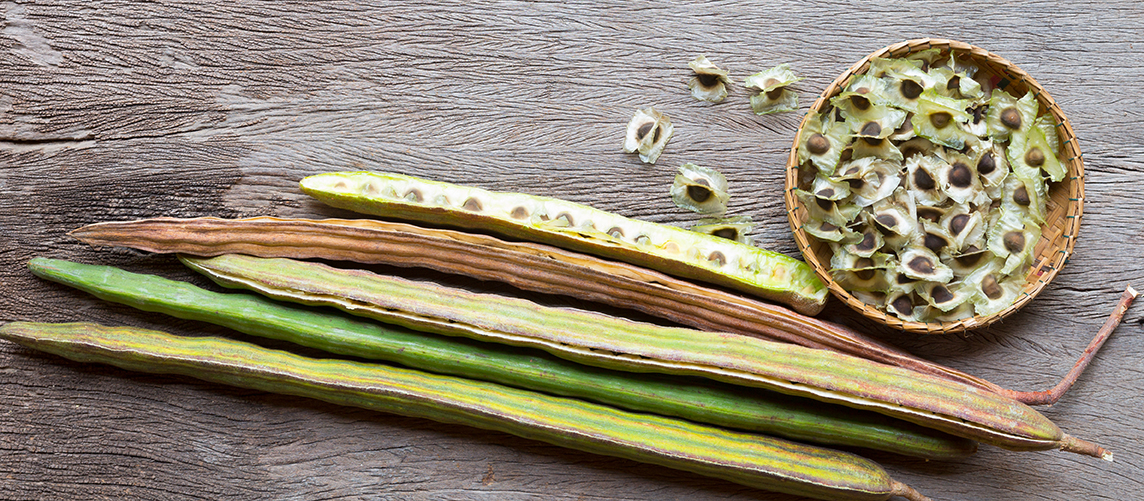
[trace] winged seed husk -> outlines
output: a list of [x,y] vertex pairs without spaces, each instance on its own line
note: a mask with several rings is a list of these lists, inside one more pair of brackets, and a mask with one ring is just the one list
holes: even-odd
[[976,451],[976,443],[877,414],[761,391],[745,392],[726,385],[708,384],[692,379],[670,378],[603,370],[573,363],[539,352],[494,344],[414,332],[374,322],[295,306],[250,294],[223,294],[204,290],[187,283],[112,268],[36,257],[27,266],[37,276],[80,289],[102,299],[181,318],[209,322],[255,336],[277,339],[342,355],[393,362],[419,370],[493,382],[564,396],[583,399],[630,410],[672,416],[719,426],[765,433],[822,444],[863,447],[930,459],[962,458]]
[[510,237],[536,241],[647,267],[676,276],[715,283],[789,305],[800,312],[813,315],[822,310],[827,296],[826,286],[806,263],[782,254],[677,227],[636,220],[564,200],[516,193],[497,192],[395,174],[374,172],[342,172],[310,176],[301,181],[302,191],[329,205],[358,212],[394,218],[493,231]]
[[189,266],[225,286],[247,288],[278,299],[340,308],[348,312],[419,330],[540,349],[569,360],[610,369],[700,376],[877,412],[967,438],[1013,450],[1044,450],[1058,448],[1099,457],[1106,452],[1097,446],[1068,436],[1042,415],[1020,402],[971,386],[836,353],[738,336],[639,323],[586,311],[545,307],[519,299],[476,293],[355,270],[341,270],[317,263],[227,255],[208,259],[180,258]]
[[313,359],[219,337],[186,337],[137,328],[105,326],[87,323],[57,324],[14,322],[0,326],[0,337],[31,348],[87,363],[103,363],[134,371],[189,376],[206,381],[262,391],[312,398],[326,402],[502,432],[587,452],[620,457],[728,480],[751,487],[829,500],[882,500],[898,495],[917,500],[928,499],[890,477],[879,465],[852,454],[798,444],[758,435],[729,431],[679,420],[622,411],[613,408],[499,385],[375,364],[329,359]]

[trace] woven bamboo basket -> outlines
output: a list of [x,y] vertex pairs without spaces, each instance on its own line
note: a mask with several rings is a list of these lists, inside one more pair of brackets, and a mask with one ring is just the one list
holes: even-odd
[[1083,205],[1083,162],[1073,129],[1062,111],[1044,88],[1025,72],[1003,58],[981,48],[957,41],[927,38],[911,40],[891,45],[874,52],[855,64],[831,83],[811,108],[811,112],[820,111],[829,103],[830,98],[843,91],[851,77],[866,72],[872,59],[902,57],[914,52],[932,48],[955,52],[959,59],[968,58],[999,81],[996,86],[1018,97],[1031,90],[1040,103],[1042,110],[1047,110],[1056,121],[1061,147],[1061,161],[1067,165],[1068,174],[1063,181],[1051,184],[1047,199],[1047,214],[1041,237],[1034,248],[1035,258],[1027,276],[1027,282],[1017,300],[1007,308],[993,315],[973,317],[954,322],[920,322],[904,321],[858,299],[846,291],[832,279],[829,267],[832,252],[829,246],[806,233],[801,227],[809,214],[800,204],[794,192],[796,187],[808,189],[806,185],[800,186],[798,155],[799,137],[806,126],[810,112],[804,119],[795,138],[787,164],[785,198],[789,219],[795,239],[807,263],[813,267],[834,296],[865,316],[882,324],[908,332],[928,334],[941,334],[962,332],[992,324],[1020,309],[1044,289],[1064,266],[1072,253],[1078,233]]

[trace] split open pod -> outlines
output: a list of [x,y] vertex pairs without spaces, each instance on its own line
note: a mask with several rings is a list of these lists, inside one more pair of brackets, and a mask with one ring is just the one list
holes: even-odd
[[795,239],[805,258],[836,297],[874,321],[909,332],[936,334],[966,331],[1000,320],[1032,300],[1060,271],[1075,248],[1083,204],[1083,161],[1072,127],[1054,100],[1032,77],[1008,61],[981,48],[949,39],[917,39],[891,45],[868,55],[834,80],[814,103],[799,127],[787,164],[785,198]]

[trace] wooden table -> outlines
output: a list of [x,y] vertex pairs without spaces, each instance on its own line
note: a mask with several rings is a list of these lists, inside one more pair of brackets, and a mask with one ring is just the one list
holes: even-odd
[[[770,3],[763,2],[627,3],[595,0],[548,3],[264,2],[5,2],[0,58],[0,320],[93,321],[160,328],[179,333],[235,334],[201,323],[169,319],[109,304],[30,276],[23,263],[37,255],[100,263],[207,284],[170,258],[117,249],[90,249],[64,233],[86,223],[157,216],[346,216],[306,198],[296,187],[306,174],[349,169],[387,170],[490,188],[561,197],[638,218],[683,225],[698,218],[674,207],[666,192],[679,164],[691,161],[723,171],[732,185],[731,212],[754,217],[758,245],[796,256],[781,196],[785,157],[802,112],[757,117],[748,110],[748,91],[735,85],[723,104],[698,103],[687,93],[688,61],[702,53],[738,78],[783,62],[807,79],[797,85],[803,110],[833,78],[867,53],[898,41],[929,36],[967,41],[1009,58],[1047,87],[1075,126],[1086,161],[1086,201],[1081,235],[1069,265],[1034,302],[999,325],[963,336],[919,338],[872,327],[834,300],[823,316],[865,329],[921,355],[1020,390],[1046,389],[1068,370],[1128,283],[1144,284],[1141,243],[1144,239],[1144,63],[1144,7],[1133,1],[1012,2]],[[640,500],[791,499],[689,474],[571,451],[506,435],[209,384],[186,378],[153,376],[65,361],[2,342],[0,346],[0,494],[1,499],[495,499]],[[1066,398],[1043,411],[1061,427],[1116,451],[1115,464],[1058,452],[1014,453],[987,446],[967,460],[923,463],[872,453],[892,474],[938,500],[1138,499],[1143,491],[1144,395],[1142,316],[1136,307]],[[620,151],[624,127],[636,108],[650,105],[670,114],[677,131],[660,160],[652,166]],[[533,297],[488,284],[490,290]]]

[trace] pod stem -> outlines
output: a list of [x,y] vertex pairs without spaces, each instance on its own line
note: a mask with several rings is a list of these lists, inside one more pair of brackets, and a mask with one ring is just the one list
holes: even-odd
[[911,501],[932,501],[930,498],[920,493],[911,487],[898,481],[892,481],[891,482],[892,489],[891,496],[899,496]]
[[1029,405],[1050,405],[1058,401],[1073,385],[1091,362],[1095,355],[1112,333],[1122,321],[1129,307],[1139,293],[1129,284],[1122,294],[1116,307],[1068,374],[1055,386],[1049,390],[1024,392],[1003,389],[1002,394]]
[[1113,453],[1094,443],[1077,438],[1067,434],[1062,437],[1059,448],[1063,451],[1072,452],[1099,458],[1110,462],[1114,462]]

